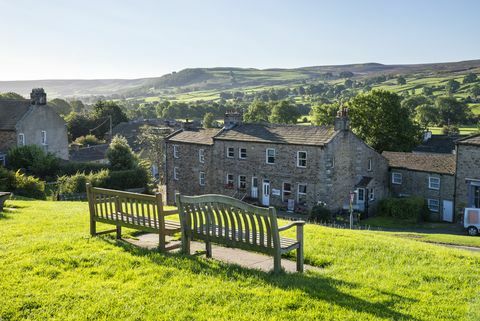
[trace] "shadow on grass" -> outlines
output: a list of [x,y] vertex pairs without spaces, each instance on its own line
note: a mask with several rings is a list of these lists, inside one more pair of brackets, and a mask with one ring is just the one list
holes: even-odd
[[[338,288],[358,288],[358,284],[330,278],[314,273],[286,273],[276,274],[263,272],[259,270],[243,268],[237,265],[224,263],[216,260],[205,259],[194,255],[189,256],[178,253],[161,253],[156,250],[149,250],[121,240],[116,240],[107,236],[102,239],[121,248],[132,255],[146,257],[155,264],[172,267],[197,274],[205,274],[230,280],[234,279],[238,280],[250,278],[259,279],[283,290],[298,289],[313,299],[323,301],[340,306],[344,308],[362,313],[367,313],[377,317],[398,320],[417,320],[411,316],[394,310],[394,305],[404,302],[412,303],[418,301],[393,293],[375,290],[380,294],[389,298],[381,302],[373,302],[342,292]],[[300,308],[299,304],[288,308],[293,309]]]

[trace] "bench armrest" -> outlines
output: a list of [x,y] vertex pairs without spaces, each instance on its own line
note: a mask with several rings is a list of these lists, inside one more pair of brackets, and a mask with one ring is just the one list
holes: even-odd
[[305,221],[300,221],[300,220],[298,221],[293,221],[293,222],[289,224],[278,228],[278,230],[279,232],[284,231],[291,228],[291,227],[296,226],[303,226],[305,223]]

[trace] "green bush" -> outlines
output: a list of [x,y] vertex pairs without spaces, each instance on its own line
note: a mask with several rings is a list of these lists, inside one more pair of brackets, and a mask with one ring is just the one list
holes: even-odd
[[15,173],[14,184],[14,193],[18,195],[31,198],[42,199],[46,199],[45,188],[45,183],[37,178],[25,174],[18,171]]
[[382,216],[415,221],[422,221],[427,219],[429,214],[428,207],[424,198],[420,197],[408,197],[406,198],[388,198],[384,199],[379,202],[378,215]]
[[310,212],[310,220],[314,221],[315,222],[331,222],[333,219],[331,211],[323,204],[318,204],[314,206],[313,206]]
[[15,147],[9,150],[7,158],[8,158],[8,167],[13,170],[24,169],[27,173],[41,178],[48,179],[55,177],[60,165],[60,160],[51,153],[47,153],[40,147],[36,145],[28,145],[24,146]]
[[89,173],[93,172],[93,173],[110,168],[108,164],[89,163],[85,162],[64,162],[60,164],[60,167],[58,172],[58,176],[69,176],[74,175],[77,173],[83,173],[81,172]]
[[87,135],[76,138],[75,143],[79,144],[83,146],[86,146],[91,145],[89,146],[101,144],[105,143],[105,141],[98,139],[96,136],[91,134],[87,134]]
[[37,178],[25,174],[18,171],[16,172],[10,171],[4,168],[0,167],[0,191],[7,191],[12,192],[18,195],[31,198],[42,199],[46,199],[45,188],[45,183]]
[[128,143],[125,137],[121,136],[115,136],[112,141],[107,150],[106,155],[110,163],[112,169],[117,170],[127,170],[132,169],[138,166],[138,160],[136,156],[133,152]]

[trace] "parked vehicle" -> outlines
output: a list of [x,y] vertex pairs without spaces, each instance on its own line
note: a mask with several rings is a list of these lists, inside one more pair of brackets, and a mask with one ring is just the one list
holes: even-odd
[[473,236],[478,235],[480,227],[480,208],[465,208],[464,213],[464,226],[467,230],[469,235]]

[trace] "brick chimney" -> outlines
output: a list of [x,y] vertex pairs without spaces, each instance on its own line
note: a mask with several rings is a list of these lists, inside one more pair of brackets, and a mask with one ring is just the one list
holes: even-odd
[[235,112],[226,112],[224,116],[224,128],[229,129],[234,127],[234,126],[242,124],[242,120],[243,116],[241,112],[233,111]]
[[349,108],[343,107],[338,111],[337,116],[335,119],[334,128],[337,131],[348,131],[349,129],[348,109]]
[[46,94],[43,88],[33,88],[31,94],[30,93],[31,100],[31,104],[34,105],[46,105],[47,100],[46,98]]

